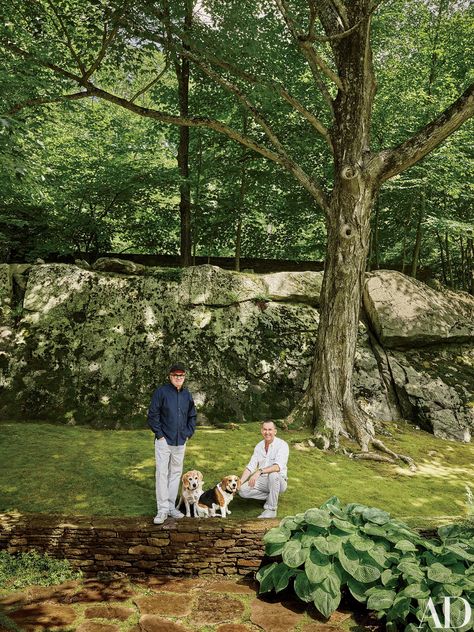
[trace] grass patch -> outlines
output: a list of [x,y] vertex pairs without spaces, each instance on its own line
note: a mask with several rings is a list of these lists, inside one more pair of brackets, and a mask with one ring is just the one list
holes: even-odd
[[[15,510],[22,512],[61,513],[83,515],[128,516],[155,515],[153,435],[149,430],[94,430],[89,428],[27,423],[1,423],[0,428],[0,511]],[[337,495],[343,503],[355,502],[381,508],[414,526],[426,528],[466,517],[466,484],[474,490],[474,446],[440,440],[407,424],[386,424],[393,436],[385,442],[397,452],[408,454],[418,463],[418,471],[413,473],[406,466],[353,460],[342,455],[322,452],[316,449],[309,451],[290,450],[288,491],[280,498],[279,516],[294,514],[319,505],[332,495]],[[196,468],[203,472],[207,490],[225,475],[233,473],[240,475],[260,437],[258,423],[242,424],[233,430],[199,427],[187,447],[184,470]],[[260,514],[262,503],[237,498],[232,504],[232,518],[253,518]],[[278,435],[293,444],[308,436],[308,431],[280,431]]]
[[56,585],[68,580],[81,578],[83,574],[79,571],[74,571],[67,560],[55,559],[46,554],[42,555],[33,550],[28,552],[15,555],[8,554],[6,551],[0,551],[0,589],[7,590],[13,590],[32,585],[49,586]]

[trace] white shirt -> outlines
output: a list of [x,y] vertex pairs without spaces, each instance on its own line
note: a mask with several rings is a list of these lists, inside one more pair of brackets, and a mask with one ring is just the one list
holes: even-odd
[[257,469],[269,467],[276,464],[279,465],[281,475],[286,479],[287,477],[287,465],[289,453],[289,446],[285,441],[275,436],[267,451],[265,451],[265,441],[263,440],[256,445],[252,456],[246,468],[252,473],[256,471]]

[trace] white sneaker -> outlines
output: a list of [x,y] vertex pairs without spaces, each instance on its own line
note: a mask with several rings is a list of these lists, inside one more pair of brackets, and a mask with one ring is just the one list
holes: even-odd
[[184,517],[184,515],[182,512],[175,508],[169,509],[168,516],[175,519],[179,519]]
[[168,516],[166,513],[159,513],[154,517],[153,522],[153,523],[157,525],[162,524],[164,523]]
[[275,510],[266,509],[257,517],[260,519],[267,519],[276,518],[277,514],[277,511]]

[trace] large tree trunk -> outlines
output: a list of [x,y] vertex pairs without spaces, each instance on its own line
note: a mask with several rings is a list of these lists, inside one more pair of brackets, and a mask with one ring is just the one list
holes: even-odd
[[325,271],[321,294],[320,323],[311,385],[316,434],[323,437],[327,446],[337,447],[339,435],[349,436],[358,441],[363,450],[367,450],[373,433],[373,427],[368,417],[360,410],[353,397],[352,378],[361,302],[369,240],[370,217],[375,195],[374,186],[366,185],[360,189],[357,199],[347,193],[342,182],[334,196],[331,215],[327,224],[327,246]]
[[363,451],[367,451],[374,433],[370,419],[358,406],[353,396],[352,379],[362,293],[370,236],[370,217],[379,186],[370,169],[370,130],[372,105],[375,89],[369,42],[370,18],[366,18],[367,1],[355,0],[348,8],[350,23],[359,25],[349,36],[337,41],[333,45],[339,75],[343,80],[344,89],[340,89],[334,103],[334,123],[331,133],[334,150],[334,186],[327,218],[327,241],[325,271],[321,293],[321,306],[317,345],[309,390],[295,414],[312,417],[314,434],[322,440],[323,447],[337,447],[341,434],[356,440]]

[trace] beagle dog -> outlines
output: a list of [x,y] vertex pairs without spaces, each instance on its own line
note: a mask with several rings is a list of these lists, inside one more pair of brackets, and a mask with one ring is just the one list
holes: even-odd
[[184,502],[186,514],[186,517],[191,517],[191,505],[193,508],[193,513],[195,518],[198,517],[197,503],[203,492],[203,476],[201,472],[197,470],[192,470],[183,474],[182,479],[181,495],[178,507]]
[[225,477],[213,488],[208,490],[201,495],[198,502],[198,513],[200,517],[212,517],[216,516],[216,510],[220,508],[220,514],[222,518],[231,513],[228,507],[230,503],[233,499],[235,494],[240,488],[240,478],[235,475],[230,475]]

